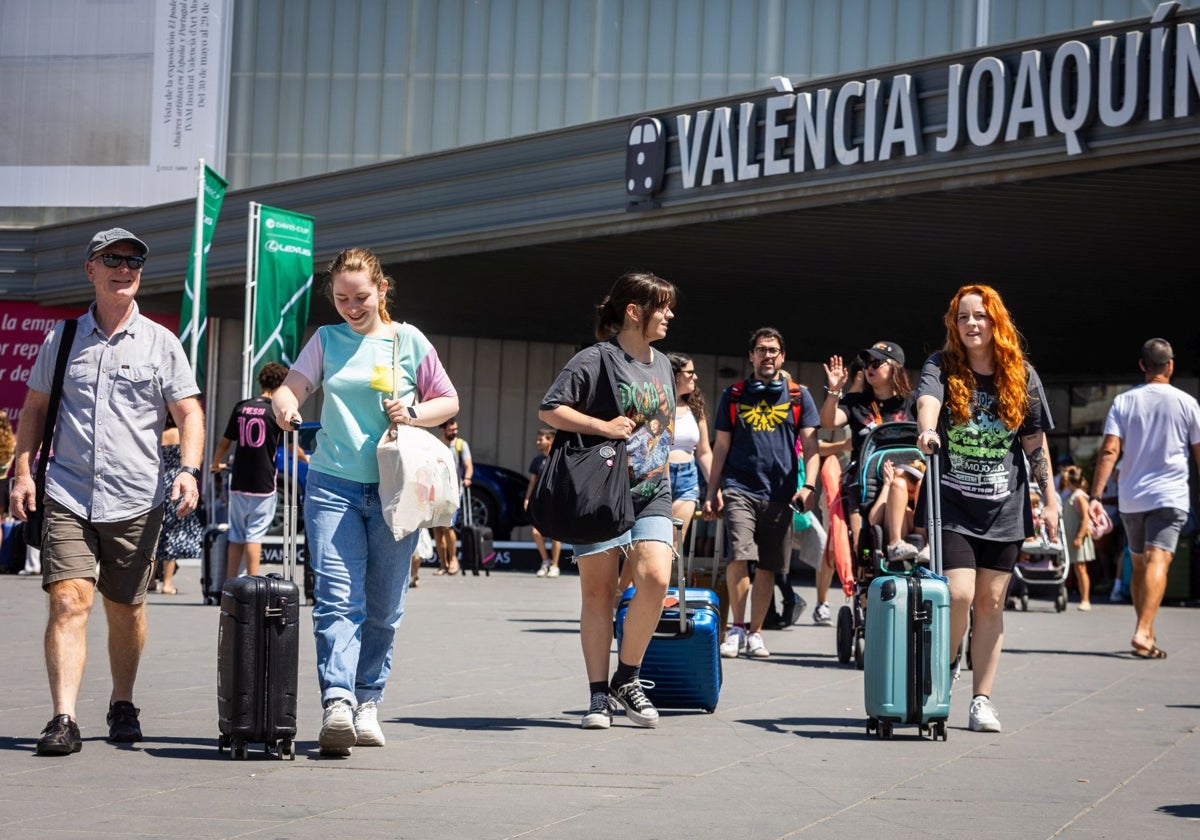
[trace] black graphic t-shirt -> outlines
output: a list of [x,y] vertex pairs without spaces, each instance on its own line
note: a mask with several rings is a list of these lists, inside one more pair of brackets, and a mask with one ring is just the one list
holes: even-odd
[[[631,488],[636,516],[671,515],[670,483],[667,463],[674,432],[675,398],[673,373],[665,355],[655,351],[651,363],[643,363],[627,355],[614,340],[596,344],[578,353],[567,363],[543,398],[540,410],[551,410],[561,405],[570,406],[586,414],[606,421],[622,414],[635,422],[635,429],[627,442]],[[608,372],[612,371],[617,391],[615,399]],[[595,443],[601,439],[584,435],[585,444]]]
[[945,374],[940,353],[935,353],[925,362],[917,394],[933,396],[943,403],[937,431],[944,444],[940,454],[942,523],[944,529],[999,542],[1019,541],[1034,535],[1028,478],[1021,436],[1053,430],[1053,422],[1040,378],[1032,367],[1026,366],[1030,403],[1021,427],[1016,430],[1007,429],[999,417],[993,376],[975,373],[976,389],[971,398],[972,413],[965,425],[951,425],[949,408],[945,404]]
[[236,442],[230,487],[231,491],[254,495],[269,495],[276,491],[276,454],[283,435],[282,430],[276,425],[269,398],[258,396],[238,403],[231,415],[223,437]]
[[536,476],[540,476],[548,459],[548,456],[540,453],[531,460],[528,471],[530,475]]
[[911,420],[915,419],[913,412],[915,401],[914,393],[910,393],[907,398],[893,397],[880,401],[870,392],[851,392],[844,395],[839,401],[839,406],[847,415],[852,444],[852,453],[851,460],[856,464],[866,435],[881,423]]

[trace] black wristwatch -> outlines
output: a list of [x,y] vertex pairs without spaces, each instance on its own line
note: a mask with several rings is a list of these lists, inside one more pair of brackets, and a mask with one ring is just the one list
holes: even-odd
[[194,479],[198,481],[200,476],[200,471],[198,467],[182,466],[178,469],[180,474],[188,474]]

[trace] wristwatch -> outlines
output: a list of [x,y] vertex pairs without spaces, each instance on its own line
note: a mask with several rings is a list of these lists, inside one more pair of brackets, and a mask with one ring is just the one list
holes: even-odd
[[182,466],[178,469],[180,474],[187,474],[189,475],[198,481],[200,476],[200,471],[198,467]]

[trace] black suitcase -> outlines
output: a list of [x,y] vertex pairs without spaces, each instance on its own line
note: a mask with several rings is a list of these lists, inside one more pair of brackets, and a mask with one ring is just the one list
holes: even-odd
[[232,759],[246,758],[248,743],[263,743],[265,752],[293,760],[295,756],[299,639],[300,591],[294,580],[296,557],[296,480],[293,453],[293,431],[285,434],[284,524],[284,575],[242,576],[226,581],[221,593],[218,646],[218,698],[219,750],[229,749]]
[[479,576],[481,570],[490,578],[490,570],[494,566],[496,558],[493,541],[493,533],[490,527],[474,525],[470,491],[469,486],[465,490],[463,509],[463,524],[460,528],[461,556],[461,566],[463,570],[470,569],[474,576]]

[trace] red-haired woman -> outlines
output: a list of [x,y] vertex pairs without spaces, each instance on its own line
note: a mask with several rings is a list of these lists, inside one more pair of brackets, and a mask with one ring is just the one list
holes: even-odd
[[1011,574],[1023,541],[1035,532],[1029,496],[1030,482],[1037,486],[1046,502],[1041,514],[1049,539],[1056,539],[1059,517],[1059,498],[1053,487],[1045,432],[1054,427],[1038,373],[1025,360],[1021,338],[998,292],[986,285],[966,285],[955,294],[944,317],[946,337],[943,349],[929,357],[923,368],[917,396],[918,446],[927,454],[939,446],[943,561],[951,593],[951,638],[957,646],[965,635],[973,606],[973,692],[968,727],[974,731],[1000,732],[1001,726],[990,697],[1003,642],[1003,608]]

